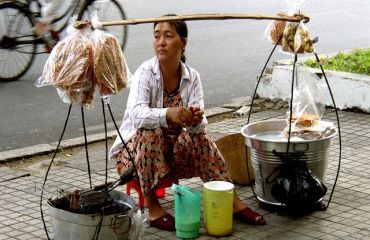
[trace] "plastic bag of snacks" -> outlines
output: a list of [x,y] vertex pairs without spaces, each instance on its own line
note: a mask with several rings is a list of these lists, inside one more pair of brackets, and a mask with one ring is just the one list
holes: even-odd
[[[313,44],[308,29],[302,21],[298,22],[291,22],[280,20],[273,20],[268,26],[265,31],[265,35],[269,41],[274,44],[278,43],[281,47],[282,52],[293,53],[309,53],[314,51]],[[299,9],[303,6],[303,1],[288,1],[288,5],[290,6],[290,10],[286,11],[279,12],[276,16],[283,17],[296,17],[298,20],[301,17]]]
[[325,130],[325,135],[328,130],[334,130],[330,129],[334,124],[321,121],[323,115],[325,110],[326,93],[328,93],[327,86],[323,80],[319,78],[302,63],[296,64],[294,75],[296,78],[294,84],[294,88],[292,104],[292,115],[290,120],[290,107],[287,112],[287,119],[288,125],[283,132],[285,136],[289,137],[289,118],[291,123],[291,130],[292,136],[296,136],[306,138],[310,137],[312,134],[312,138],[323,135]]
[[287,22],[285,26],[285,27],[282,38],[282,51],[286,52],[293,53],[295,52],[294,48],[294,44],[296,32],[298,27],[299,23],[295,22]]
[[305,24],[301,21],[298,27],[297,28],[294,39],[294,52],[297,53],[310,53],[314,51],[313,43],[308,29]]
[[121,90],[127,86],[128,79],[130,74],[125,58],[122,52],[121,47],[116,37],[109,33],[100,29],[102,28],[101,24],[97,18],[97,14],[98,13],[94,12],[92,18],[92,24],[95,29],[92,33],[93,50],[93,64],[94,70],[95,80],[100,89],[100,94],[104,96],[116,94]]
[[76,29],[73,27],[74,21],[71,21],[71,23],[67,30],[68,36],[56,44],[45,64],[42,75],[36,82],[35,85],[39,87],[49,85],[55,86],[58,90],[59,95],[64,102],[69,103],[78,103],[89,106],[92,104],[94,97],[95,85],[93,73],[92,60],[93,49],[90,34],[87,30],[81,29]]
[[314,51],[313,42],[312,40],[308,29],[303,22],[302,20],[300,23],[292,22],[286,24],[282,38],[282,50],[286,52],[293,53],[310,53]]
[[[285,27],[286,23],[286,21],[280,20],[273,20],[275,21],[271,21],[265,31],[265,34],[269,42],[273,43],[274,44],[279,43],[277,44],[281,45],[281,41]],[[287,12],[283,11],[278,13],[277,12],[277,16],[281,17],[285,17],[290,15]]]

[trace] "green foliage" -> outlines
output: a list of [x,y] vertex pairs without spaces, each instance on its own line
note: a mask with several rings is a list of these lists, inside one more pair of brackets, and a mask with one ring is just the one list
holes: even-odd
[[[370,75],[370,49],[359,49],[346,53],[340,53],[334,56],[329,57],[323,56],[319,56],[320,61],[322,65],[325,70],[330,70],[348,72],[359,74],[363,74]],[[309,59],[305,61],[306,65],[313,68],[319,68],[319,65],[315,59]]]

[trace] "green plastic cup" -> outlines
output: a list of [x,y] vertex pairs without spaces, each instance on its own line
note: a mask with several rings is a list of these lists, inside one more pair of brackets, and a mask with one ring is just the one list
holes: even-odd
[[174,190],[175,200],[175,219],[176,237],[184,239],[193,238],[197,238],[199,235],[200,224],[201,206],[201,191],[193,190],[185,186],[180,186],[173,183],[172,188]]

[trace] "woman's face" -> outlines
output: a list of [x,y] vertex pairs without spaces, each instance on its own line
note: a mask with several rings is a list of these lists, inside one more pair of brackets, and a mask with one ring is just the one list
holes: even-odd
[[156,56],[157,56],[160,62],[173,61],[180,61],[181,56],[182,54],[182,50],[185,49],[186,43],[186,39],[182,39],[175,29],[171,24],[167,22],[159,23],[155,26],[154,33],[154,37],[153,44]]

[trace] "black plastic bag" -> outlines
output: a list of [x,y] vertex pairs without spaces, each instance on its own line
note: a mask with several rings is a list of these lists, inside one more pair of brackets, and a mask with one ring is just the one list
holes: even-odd
[[300,159],[301,157],[306,155],[302,152],[285,154],[287,153],[279,153],[275,152],[273,153],[282,159],[283,163],[279,168],[280,171],[273,184],[271,193],[274,198],[289,207],[296,208],[305,208],[313,206],[326,194],[327,188],[321,180],[310,171],[307,167],[306,161]]

